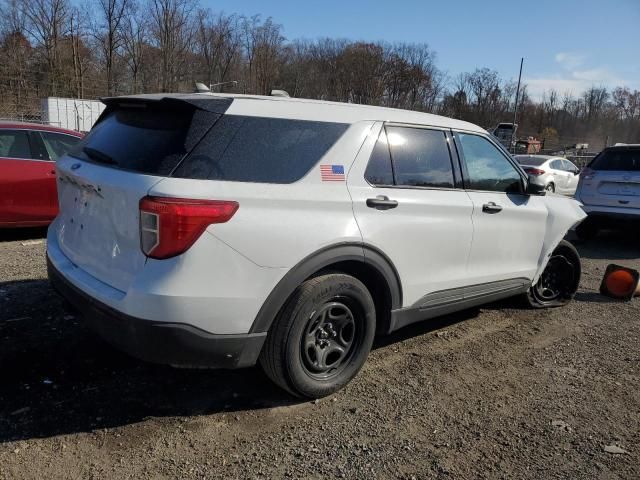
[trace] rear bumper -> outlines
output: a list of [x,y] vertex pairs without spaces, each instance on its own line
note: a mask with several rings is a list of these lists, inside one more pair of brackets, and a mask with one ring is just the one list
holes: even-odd
[[212,334],[193,326],[180,323],[156,322],[126,315],[100,302],[76,287],[64,277],[47,257],[47,266],[49,278],[53,288],[79,310],[91,328],[112,345],[139,359],[151,362],[183,367],[206,368],[238,368],[250,366],[256,363],[266,337],[266,333],[222,335]]

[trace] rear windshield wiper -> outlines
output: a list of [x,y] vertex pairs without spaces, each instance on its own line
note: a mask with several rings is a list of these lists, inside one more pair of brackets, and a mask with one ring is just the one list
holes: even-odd
[[98,162],[108,164],[116,165],[119,163],[110,156],[96,149],[89,147],[83,147],[83,152],[91,159]]

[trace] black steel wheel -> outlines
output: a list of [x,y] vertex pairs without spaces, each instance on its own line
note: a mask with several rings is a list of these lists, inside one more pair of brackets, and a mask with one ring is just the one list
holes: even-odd
[[348,305],[351,301],[347,298],[336,297],[323,305],[310,316],[305,333],[301,340],[301,352],[303,365],[308,374],[314,378],[325,379],[339,374],[349,362],[354,352],[361,342],[364,331],[362,323],[362,315],[358,315],[358,305]]
[[536,284],[532,286],[527,294],[527,298],[529,305],[535,308],[545,308],[565,305],[573,298],[578,288],[581,274],[580,256],[573,245],[563,239],[554,251]]
[[364,363],[372,345],[376,328],[375,307],[370,293],[362,282],[351,276],[339,273],[332,273],[313,278],[300,285],[288,300],[269,331],[260,359],[264,372],[277,384],[298,397],[317,398],[331,394],[340,389],[356,375]]

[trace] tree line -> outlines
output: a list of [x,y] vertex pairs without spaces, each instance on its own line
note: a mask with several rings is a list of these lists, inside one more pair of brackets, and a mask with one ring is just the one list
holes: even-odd
[[[268,94],[273,89],[285,89],[291,96],[403,108],[435,113],[470,121],[486,128],[512,119],[516,97],[516,82],[503,79],[494,70],[479,68],[451,77],[437,67],[436,54],[427,44],[366,42],[327,38],[311,40],[286,39],[283,27],[271,18],[220,13],[202,7],[197,0],[91,0],[81,5],[68,0],[0,0],[0,117],[37,109],[40,97],[53,96],[83,98],[152,92],[191,91],[195,81],[210,85],[214,91]],[[532,100],[523,84],[518,100],[520,133],[544,137],[549,146],[561,146],[565,143],[590,142],[597,145],[609,141],[640,141],[640,91],[621,86],[612,90],[597,85],[582,92],[560,92],[549,89],[540,100]]]

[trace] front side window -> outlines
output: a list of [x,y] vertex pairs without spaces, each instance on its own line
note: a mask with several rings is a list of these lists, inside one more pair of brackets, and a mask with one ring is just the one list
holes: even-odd
[[56,161],[62,156],[71,150],[80,140],[79,138],[69,135],[50,132],[40,132],[44,144],[50,159]]
[[427,187],[448,188],[454,188],[454,180],[451,159],[446,141],[446,137],[443,131],[404,127],[387,127],[387,134],[395,175],[396,185]]
[[552,169],[559,170],[564,170],[564,167],[561,160],[554,160],[550,162],[550,166]]
[[380,136],[371,156],[364,176],[370,184],[381,186],[390,185],[417,187],[444,188],[454,188],[455,184],[450,154],[444,131],[407,127],[389,126],[382,129]]
[[27,131],[21,130],[0,130],[0,157],[9,158],[26,159],[30,159],[32,158]]
[[563,169],[568,172],[576,172],[579,170],[578,169],[573,163],[568,160],[562,160],[563,166],[564,167]]
[[473,190],[518,193],[522,191],[522,178],[516,169],[496,146],[484,137],[471,134],[457,133],[467,170],[467,183],[466,187]]

